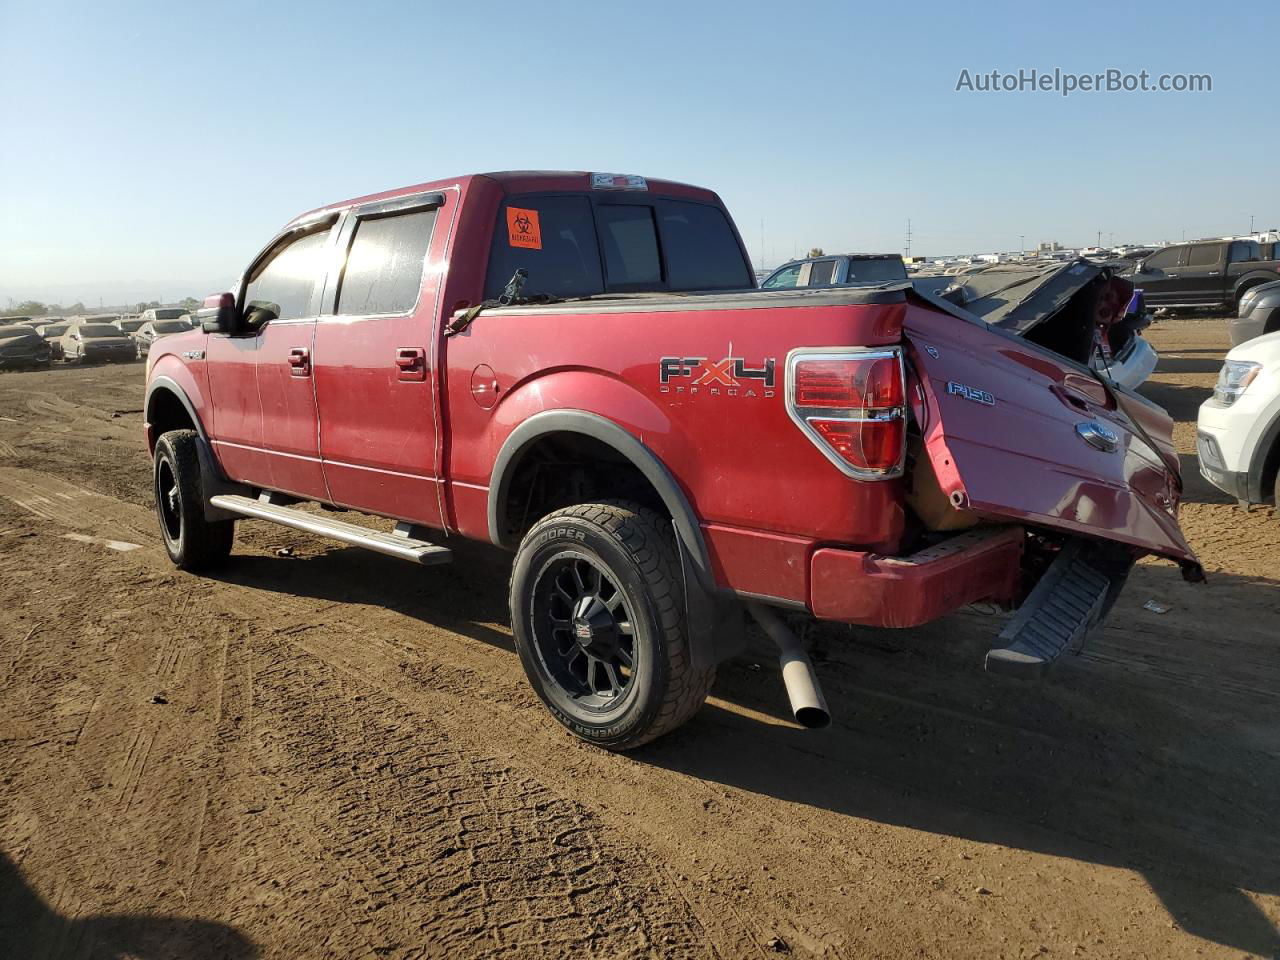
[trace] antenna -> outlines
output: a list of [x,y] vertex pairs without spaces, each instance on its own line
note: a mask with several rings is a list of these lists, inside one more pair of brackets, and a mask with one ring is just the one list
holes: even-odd
[[913,237],[912,230],[912,221],[908,217],[905,241],[905,251],[906,257],[909,261],[911,257],[912,241]]
[[765,268],[765,241],[764,220],[762,216],[760,223],[760,261],[759,265],[762,272]]

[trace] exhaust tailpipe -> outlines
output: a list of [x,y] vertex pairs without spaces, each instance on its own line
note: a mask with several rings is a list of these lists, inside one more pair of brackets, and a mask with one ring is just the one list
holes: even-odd
[[801,726],[811,729],[823,728],[830,724],[830,714],[811,660],[798,639],[787,626],[780,615],[770,607],[750,602],[747,606],[756,621],[780,649],[779,664],[794,718]]

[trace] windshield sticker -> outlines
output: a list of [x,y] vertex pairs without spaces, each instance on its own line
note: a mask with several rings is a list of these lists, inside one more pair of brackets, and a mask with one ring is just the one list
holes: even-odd
[[539,215],[537,210],[512,207],[508,207],[506,213],[509,243],[513,247],[537,250],[542,249]]

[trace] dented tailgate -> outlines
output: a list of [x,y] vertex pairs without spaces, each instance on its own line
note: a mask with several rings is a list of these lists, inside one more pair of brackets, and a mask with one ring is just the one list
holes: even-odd
[[1190,578],[1200,577],[1199,563],[1177,524],[1176,512],[1182,489],[1171,439],[1172,423],[1163,410],[1136,397],[1104,388],[1089,371],[1016,337],[991,332],[981,324],[914,305],[907,310],[905,329],[917,381],[914,406],[928,455],[941,488],[954,506],[983,514],[1120,542],[1179,561]]

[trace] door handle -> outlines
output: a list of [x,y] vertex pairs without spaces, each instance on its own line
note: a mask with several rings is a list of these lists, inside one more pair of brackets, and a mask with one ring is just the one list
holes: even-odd
[[426,365],[425,350],[421,348],[402,347],[396,350],[395,363],[398,369],[398,378],[403,381],[426,381]]
[[295,377],[307,377],[310,372],[310,362],[309,349],[302,347],[290,348],[288,359],[288,364],[291,369],[291,375]]
[[1216,276],[1220,275],[1220,271],[1209,271],[1208,274],[1210,276]]

